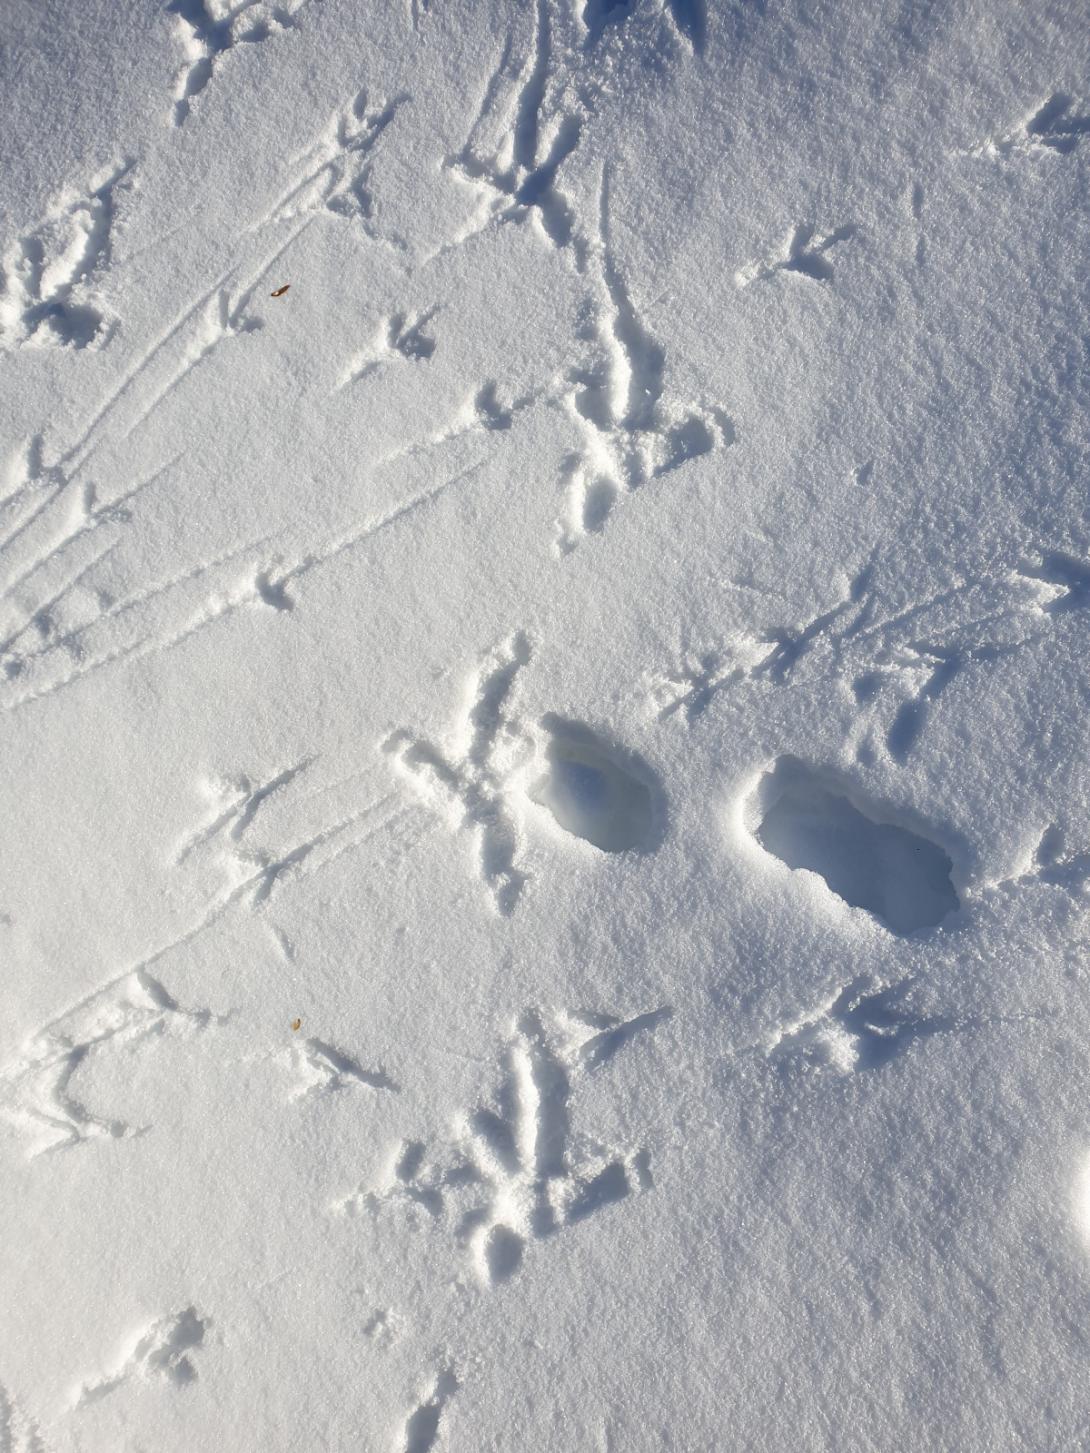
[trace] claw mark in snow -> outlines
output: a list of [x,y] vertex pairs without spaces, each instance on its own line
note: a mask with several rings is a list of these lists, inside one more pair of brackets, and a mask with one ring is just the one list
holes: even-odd
[[[762,643],[773,648],[752,667],[752,674],[757,677],[765,677],[777,684],[784,683],[801,660],[821,642],[853,635],[869,617],[870,604],[866,596],[872,579],[869,565],[859,572],[850,583],[846,595],[831,608],[804,624],[775,628],[762,638]],[[839,634],[833,631],[833,626],[848,614],[852,614],[852,619]]]
[[387,326],[387,341],[389,350],[398,352],[409,361],[421,361],[429,359],[435,351],[435,341],[424,331],[438,309],[434,307],[413,320],[400,313],[392,315]]
[[0,1453],[47,1453],[36,1421],[25,1415],[4,1386],[0,1383]]
[[[898,670],[909,677],[915,672],[920,683],[899,705],[886,734],[887,749],[895,762],[904,763],[924,729],[932,705],[965,667],[974,664],[988,664],[1014,652],[1021,643],[1004,646],[982,646],[960,650],[942,645],[930,645],[924,642],[912,642],[896,663]],[[862,677],[856,684],[857,696],[866,697],[871,688],[870,678]]]
[[[573,246],[577,268],[582,266],[583,243],[577,232],[574,210],[556,185],[559,171],[580,143],[581,125],[577,115],[559,116],[548,141],[544,140],[546,95],[551,58],[551,19],[547,0],[536,0],[532,55],[516,67],[512,64],[513,36],[509,33],[498,66],[489,81],[476,118],[462,151],[446,159],[446,168],[478,192],[480,202],[476,215],[449,245],[458,247],[494,222],[518,222],[532,216],[537,219],[546,238],[558,249]],[[503,86],[509,80],[517,89],[508,101],[492,156],[483,155],[479,134],[493,124]]]
[[795,274],[821,282],[832,280],[833,270],[826,256],[831,248],[854,237],[855,227],[843,226],[830,233],[820,235],[812,225],[800,224],[792,232],[781,255],[768,261],[750,263],[735,274],[736,287],[743,288],[754,282],[772,279],[779,271]]
[[503,779],[510,768],[511,749],[523,745],[522,735],[506,712],[518,671],[530,658],[529,641],[519,632],[484,658],[461,729],[461,748],[447,756],[428,741],[401,730],[389,737],[383,747],[398,768],[409,776],[431,800],[453,812],[457,825],[467,827],[475,839],[481,875],[490,890],[499,913],[506,915],[514,910],[526,879],[517,866],[517,835],[503,802]]
[[185,62],[176,81],[173,123],[178,128],[188,119],[193,101],[203,92],[226,57],[240,44],[256,44],[293,29],[296,15],[307,0],[284,4],[267,4],[260,0],[169,0],[165,10],[176,18],[176,30],[185,51]]
[[386,1348],[394,1344],[402,1334],[401,1317],[390,1309],[376,1308],[362,1328],[363,1336],[374,1346]]
[[261,807],[278,792],[285,788],[309,766],[314,759],[308,758],[277,773],[265,781],[256,783],[244,773],[232,781],[213,787],[212,792],[216,802],[216,810],[212,820],[184,841],[175,859],[175,864],[180,865],[196,850],[214,838],[221,835],[233,842],[238,842],[252,824]]
[[535,389],[506,401],[500,395],[498,386],[494,380],[487,380],[468,397],[449,424],[430,439],[408,445],[385,457],[380,463],[389,464],[407,457],[413,457],[475,434],[503,432],[511,428],[516,417],[540,401],[555,402],[555,397],[547,388]]
[[649,682],[649,698],[658,721],[666,721],[680,713],[688,726],[705,712],[720,692],[745,679],[746,667],[738,662],[739,649],[724,648],[683,650],[677,664],[662,673],[652,676]]
[[180,1312],[161,1317],[137,1335],[113,1372],[80,1386],[74,1397],[74,1405],[78,1407],[100,1399],[133,1379],[146,1380],[161,1378],[177,1388],[184,1388],[197,1380],[198,1374],[192,1355],[201,1349],[211,1324],[210,1319],[200,1316],[191,1305]]
[[1011,131],[976,148],[974,154],[994,157],[1015,154],[1069,154],[1077,147],[1084,136],[1090,135],[1090,114],[1075,114],[1071,111],[1075,103],[1071,97],[1061,93],[1054,93]]
[[[213,805],[212,818],[182,843],[175,860],[179,866],[195,856],[211,858],[225,881],[221,892],[207,911],[216,917],[238,904],[260,909],[286,879],[315,874],[373,839],[398,827],[407,815],[401,812],[384,813],[392,798],[387,795],[333,815],[322,811],[318,824],[310,820],[309,804],[315,799],[338,793],[338,800],[352,778],[319,787],[307,797],[288,789],[310,765],[310,758],[256,783],[246,774],[227,782],[210,784]],[[363,825],[363,831],[355,834],[350,830]],[[266,827],[266,816],[276,819]]]
[[1090,605],[1090,570],[1072,557],[1051,551],[1035,563],[1022,563],[1017,569],[970,581],[961,581],[881,618],[869,564],[841,586],[841,599],[809,620],[771,627],[753,635],[737,635],[727,643],[683,652],[679,663],[650,680],[650,703],[661,721],[677,716],[691,725],[721,692],[745,684],[785,685],[798,680],[841,679],[869,716],[892,696],[893,703],[883,734],[887,753],[894,762],[903,763],[914,748],[937,701],[964,672],[991,666],[1041,637],[1041,620]]
[[[224,340],[259,331],[263,326],[262,320],[249,312],[257,282],[233,295],[227,288],[219,288],[205,309],[198,329],[185,350],[180,365],[157,391],[124,432],[123,438],[128,439],[181,383],[189,375],[205,361]],[[262,267],[262,275],[271,266],[271,262]]]
[[468,1246],[481,1279],[492,1287],[515,1276],[529,1246],[652,1186],[648,1152],[612,1150],[576,1135],[572,1127],[573,1087],[583,1075],[608,1063],[623,1046],[668,1018],[671,1010],[664,1008],[628,1021],[584,1012],[565,1017],[550,1035],[537,1011],[527,1010],[519,1019],[503,1057],[502,1076],[494,1097],[457,1119],[454,1140],[439,1147],[436,1161],[430,1162],[423,1142],[410,1142],[399,1147],[386,1182],[374,1190],[358,1192],[340,1205],[345,1212],[378,1211],[388,1202],[423,1211],[431,1221],[452,1221],[456,1240]]
[[1043,613],[1057,615],[1084,608],[1090,605],[1090,566],[1071,555],[1058,551],[1043,553],[1037,560],[1025,562],[1018,568],[1022,578],[1041,582],[1040,608]]
[[426,362],[435,353],[436,343],[426,330],[438,310],[437,305],[412,319],[403,313],[394,313],[383,323],[373,348],[355,357],[351,362],[336,386],[339,390],[379,371],[383,364],[399,358],[413,363]]
[[603,170],[599,214],[599,235],[593,254],[599,264],[598,357],[588,366],[569,373],[568,408],[584,434],[584,447],[566,461],[567,515],[557,522],[557,549],[567,555],[589,533],[599,531],[622,496],[700,456],[734,441],[732,422],[718,406],[672,405],[665,400],[666,350],[652,338],[639,317],[614,256],[609,217],[609,168]]
[[380,101],[370,107],[366,91],[361,89],[351,105],[333,117],[320,139],[299,158],[297,177],[272,206],[266,216],[250,230],[324,209],[338,216],[360,221],[367,236],[376,242],[380,240],[374,225],[374,201],[370,184],[372,155],[382,135],[395,118],[399,108],[409,100],[408,95],[398,95],[391,102]]
[[453,1370],[447,1368],[439,1373],[430,1392],[408,1417],[403,1432],[399,1453],[430,1453],[436,1446],[440,1434],[442,1417],[446,1406],[460,1387]]
[[615,1016],[584,1010],[574,1011],[567,1016],[569,1023],[569,1039],[580,1064],[591,1070],[596,1069],[608,1063],[623,1047],[640,1034],[653,1030],[672,1017],[673,1011],[668,1005],[624,1020]]
[[0,267],[0,349],[46,345],[74,347],[101,346],[110,338],[105,315],[90,290],[93,282],[110,263],[112,231],[117,209],[116,193],[130,185],[134,162],[128,161],[92,181],[85,195],[62,194],[44,219],[5,252]]
[[945,1017],[927,1018],[916,1016],[902,1006],[910,985],[908,981],[891,986],[876,984],[864,977],[846,985],[810,1014],[779,1029],[766,1048],[769,1058],[827,1065],[842,1074],[883,1067],[922,1038],[966,1029],[974,1026]]
[[166,1035],[190,1036],[220,1022],[207,1010],[185,1010],[145,968],[137,968],[104,985],[35,1033],[20,1058],[0,1071],[0,1082],[6,1093],[2,1116],[31,1137],[30,1156],[77,1146],[95,1138],[129,1138],[142,1133],[142,1128],[96,1117],[83,1105],[72,1084],[79,1068],[107,1054],[151,1044]]
[[1063,154],[1073,150],[1083,136],[1090,134],[1090,114],[1081,115],[1071,114],[1073,99],[1062,94],[1053,94],[1024,124],[1025,135],[1031,143]]
[[368,1071],[349,1055],[332,1045],[316,1038],[310,1038],[300,1046],[293,1046],[289,1052],[292,1064],[300,1080],[293,1098],[298,1099],[334,1092],[358,1084],[377,1090],[397,1091],[398,1087],[382,1069]]
[[1085,893],[1090,879],[1090,851],[1073,851],[1068,847],[1066,833],[1060,825],[1055,823],[1047,826],[1042,833],[1029,864],[1024,871],[1005,881],[1016,886],[1043,883],[1061,887],[1073,894],[1080,895]]

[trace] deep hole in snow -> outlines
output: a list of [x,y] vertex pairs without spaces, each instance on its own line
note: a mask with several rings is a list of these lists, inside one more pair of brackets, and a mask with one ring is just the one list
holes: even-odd
[[831,890],[851,906],[866,909],[896,933],[904,935],[934,926],[960,905],[951,878],[953,863],[942,847],[908,828],[877,820],[856,806],[829,774],[815,770],[794,759],[784,757],[766,777],[759,788],[762,813],[755,835],[762,846],[792,869],[807,869],[820,875]]
[[530,798],[549,810],[560,827],[608,853],[648,848],[654,835],[654,815],[651,788],[619,763],[606,746],[585,727],[555,720],[546,723],[552,734],[545,755],[548,770],[531,787]]

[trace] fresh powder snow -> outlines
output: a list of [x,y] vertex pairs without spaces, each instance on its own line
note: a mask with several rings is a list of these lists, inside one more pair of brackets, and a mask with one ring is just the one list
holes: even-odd
[[639,1453],[1078,1450],[1090,1447],[1090,184],[1090,24],[1072,0],[0,0],[0,964],[0,1453]]

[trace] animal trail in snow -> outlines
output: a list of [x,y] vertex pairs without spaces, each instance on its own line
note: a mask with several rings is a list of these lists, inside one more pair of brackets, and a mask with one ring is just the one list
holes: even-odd
[[371,1089],[396,1092],[398,1087],[382,1069],[366,1069],[348,1053],[325,1041],[315,1038],[308,1038],[298,1045],[293,1045],[288,1054],[297,1079],[293,1099],[312,1098],[360,1085]]
[[246,288],[235,294],[224,287],[217,289],[205,310],[194,336],[185,351],[178,368],[162,389],[157,392],[126,431],[126,437],[137,429],[169,394],[173,392],[191,372],[200,366],[225,339],[259,331],[264,323],[250,312],[255,288]]
[[1067,155],[1073,152],[1090,133],[1090,109],[1081,114],[1075,110],[1077,104],[1072,97],[1062,93],[1054,93],[1010,131],[976,148],[976,154],[997,157],[1016,155]]
[[52,346],[78,349],[103,346],[112,332],[105,312],[94,293],[94,284],[109,266],[119,195],[132,185],[134,165],[130,160],[96,177],[85,192],[63,191],[40,223],[6,249],[0,262],[0,349],[9,350],[24,346]]
[[825,1065],[842,1074],[880,1069],[904,1053],[918,1041],[931,1036],[951,1033],[971,1026],[946,1017],[921,1017],[904,1008],[904,1000],[910,986],[907,982],[886,987],[862,977],[846,985],[810,1014],[780,1027],[766,1048],[769,1058],[800,1066]]
[[780,686],[788,682],[801,662],[813,652],[832,646],[836,649],[867,617],[871,608],[867,596],[871,572],[867,568],[844,585],[841,597],[832,607],[805,621],[777,626],[762,632],[759,636],[738,635],[722,646],[684,650],[676,665],[650,678],[649,700],[660,722],[676,717],[690,726],[708,709],[719,694],[743,682],[765,680]]
[[[595,236],[591,237],[557,187],[557,171],[579,145],[582,123],[575,114],[559,115],[547,153],[541,160],[548,81],[551,19],[548,4],[541,0],[536,10],[534,65],[512,68],[513,37],[509,36],[464,149],[446,162],[449,169],[481,192],[483,209],[449,245],[459,246],[494,221],[513,221],[536,215],[547,238],[558,248],[570,250],[578,272],[591,276],[590,306],[596,321],[593,351],[559,381],[503,408],[481,391],[469,412],[431,443],[440,445],[477,427],[506,428],[512,414],[540,399],[563,406],[580,430],[582,446],[570,452],[561,469],[566,504],[553,529],[557,553],[567,555],[588,535],[600,531],[622,497],[690,461],[734,442],[734,427],[727,413],[716,404],[675,402],[666,391],[666,351],[643,326],[615,257],[610,230],[608,169],[603,175]],[[501,94],[512,73],[521,80],[493,159],[483,160],[482,131],[492,129]],[[340,380],[339,387],[375,372],[391,354],[391,339],[380,338],[376,347],[357,356]]]
[[186,58],[176,80],[172,121],[179,128],[189,119],[194,101],[207,88],[229,56],[239,47],[259,44],[275,35],[289,32],[295,27],[295,16],[308,0],[290,0],[285,4],[268,4],[261,0],[169,0],[165,11],[175,18],[175,28]]
[[376,228],[375,203],[371,182],[371,170],[376,147],[409,97],[402,93],[389,100],[370,101],[366,90],[361,90],[350,105],[334,115],[317,141],[298,158],[293,179],[256,226],[273,224],[322,211],[357,222],[372,241],[383,241]]
[[193,1356],[203,1347],[211,1322],[190,1306],[178,1312],[162,1316],[134,1337],[114,1370],[96,1379],[83,1383],[76,1392],[74,1402],[77,1407],[99,1400],[133,1380],[146,1381],[161,1379],[175,1388],[182,1390],[198,1380],[198,1370]]
[[839,597],[808,619],[772,624],[756,632],[737,632],[720,644],[682,650],[676,664],[649,677],[648,704],[659,719],[696,723],[721,693],[749,686],[783,686],[829,680],[843,683],[859,708],[860,760],[873,760],[875,717],[885,716],[880,745],[890,760],[901,766],[916,748],[941,697],[967,672],[989,668],[1040,638],[1043,619],[1081,607],[1084,597],[1090,602],[1090,573],[1073,558],[1052,552],[1033,563],[977,580],[962,581],[882,615],[870,565],[839,585]]
[[[0,495],[0,566],[8,572],[0,605],[0,669],[10,688],[0,679],[0,710],[12,710],[52,695],[106,667],[167,651],[212,623],[254,603],[290,609],[286,583],[260,554],[264,541],[238,547],[122,599],[96,585],[96,571],[119,537],[102,527],[128,524],[132,502],[182,460],[179,454],[146,477],[101,499],[86,467],[102,440],[99,431],[138,382],[152,382],[121,436],[126,440],[205,363],[224,341],[252,333],[263,325],[250,309],[255,291],[264,277],[299,234],[304,221],[259,267],[249,282],[233,289],[230,270],[193,302],[126,372],[70,449],[48,461],[41,434],[30,440],[9,476],[6,491]],[[249,552],[257,556],[247,568],[237,563]]]
[[[178,461],[174,460],[111,500],[99,502],[90,488],[77,492],[71,478],[44,479],[41,500],[28,499],[28,517],[18,529],[20,555],[31,554],[22,565],[17,588],[10,586],[0,608],[8,618],[0,644],[0,710],[13,711],[66,690],[103,669],[168,651],[219,620],[256,603],[268,603],[279,585],[264,566],[260,542],[235,548],[153,585],[119,596],[95,583],[94,572],[118,541],[115,533],[106,534],[104,546],[97,545],[101,526],[126,524],[131,499],[163,477]],[[48,534],[48,510],[58,510],[70,500],[74,516],[58,537],[31,548],[37,533]],[[7,556],[13,535],[0,544],[0,562]]]
[[519,671],[530,660],[530,645],[526,636],[518,631],[486,656],[479,670],[453,747],[447,754],[427,740],[398,730],[383,745],[397,769],[407,774],[428,799],[453,816],[456,825],[467,829],[473,839],[479,870],[499,912],[506,916],[515,909],[526,880],[518,865],[518,835],[504,800],[504,783],[514,756],[525,740],[508,711]]
[[[464,147],[444,162],[447,169],[478,194],[478,210],[447,246],[459,247],[493,223],[536,218],[543,235],[558,249],[571,248],[580,267],[583,247],[572,206],[558,186],[558,172],[580,144],[581,122],[577,115],[560,113],[555,103],[547,104],[552,48],[552,21],[548,0],[537,0],[533,13],[533,33],[530,52],[525,61],[513,62],[514,36],[509,33],[498,66],[491,77]],[[482,140],[487,132],[492,141]]]
[[599,283],[595,300],[597,348],[587,364],[569,371],[564,399],[584,438],[583,447],[571,454],[564,466],[567,499],[565,513],[555,524],[558,553],[569,554],[587,535],[601,530],[621,499],[652,479],[666,475],[687,462],[734,442],[733,424],[725,412],[716,405],[672,403],[666,393],[666,352],[643,325],[618,265],[613,248],[609,210],[609,169],[602,173],[597,240],[591,251]]
[[406,1420],[398,1446],[398,1453],[431,1453],[436,1447],[440,1436],[443,1416],[446,1407],[459,1388],[457,1377],[450,1368],[444,1368],[436,1377],[429,1391],[424,1398],[412,1411]]
[[0,1453],[47,1453],[47,1448],[36,1421],[26,1414],[15,1399],[4,1386],[0,1383]]
[[149,1049],[166,1037],[192,1037],[218,1022],[208,1009],[184,1009],[146,969],[138,967],[101,987],[34,1033],[21,1055],[0,1071],[0,1084],[6,1093],[1,1115],[28,1137],[30,1156],[81,1145],[98,1138],[129,1139],[147,1128],[99,1117],[86,1107],[78,1092],[79,1071],[115,1054]]
[[796,226],[785,243],[782,253],[768,260],[749,263],[735,274],[736,287],[744,288],[755,282],[772,279],[780,272],[793,274],[819,282],[830,282],[833,276],[833,267],[827,256],[832,248],[851,239],[856,232],[853,226],[843,226],[829,233],[822,234],[810,225],[801,224]]
[[[208,819],[179,845],[175,858],[176,866],[211,864],[220,882],[205,915],[209,922],[239,905],[260,911],[286,883],[312,876],[373,841],[382,841],[388,846],[403,846],[402,834],[410,816],[401,810],[387,811],[391,804],[389,795],[359,800],[357,772],[343,779],[316,783],[311,791],[304,791],[304,777],[314,759],[305,759],[260,779],[245,774],[206,785],[212,806]],[[340,1052],[315,1040],[317,1058],[323,1049],[335,1055]]]
[[[360,547],[387,530],[397,526],[473,476],[477,465],[424,489],[406,501],[323,546],[308,550],[289,564],[271,563],[267,537],[237,546],[161,582],[120,598],[96,590],[93,607],[82,612],[80,619],[64,629],[50,627],[47,638],[11,653],[9,640],[0,636],[0,670],[9,680],[0,680],[0,711],[16,711],[69,688],[104,669],[153,657],[170,651],[218,623],[250,609],[288,611],[293,607],[290,584],[316,569]],[[126,517],[115,508],[152,483],[178,461],[173,460],[152,475],[100,507],[86,491],[88,506],[118,522]],[[53,622],[53,615],[32,606],[18,629],[30,628],[36,614],[43,624]],[[71,488],[73,476],[57,475],[50,469],[41,478],[42,487],[51,489],[59,481]],[[14,534],[23,535],[24,521],[0,543],[1,556]],[[24,501],[35,519],[40,512],[35,501]],[[56,489],[56,500],[69,497]],[[82,576],[68,586],[82,585]],[[0,497],[0,516],[6,502]]]
[[394,764],[455,827],[470,831],[481,876],[502,916],[513,913],[528,879],[521,862],[516,806],[527,801],[548,812],[559,827],[603,852],[650,851],[657,845],[661,823],[652,774],[642,763],[628,760],[626,754],[585,725],[546,714],[535,727],[524,723],[511,709],[518,673],[531,657],[528,639],[519,631],[483,658],[455,742],[446,750],[403,729],[392,734],[383,745]]
[[482,1281],[493,1287],[514,1278],[531,1246],[653,1186],[647,1151],[611,1149],[577,1134],[573,1126],[574,1092],[582,1078],[609,1064],[622,1047],[652,1032],[671,1015],[666,1007],[627,1020],[582,1011],[561,1017],[551,1032],[534,1009],[521,1014],[503,1057],[501,1078],[493,1096],[458,1118],[453,1139],[438,1146],[432,1158],[423,1142],[405,1142],[398,1148],[384,1184],[348,1197],[340,1209],[352,1213],[398,1205],[452,1230],[457,1243],[466,1247]]
[[[477,195],[477,210],[439,251],[460,247],[492,225],[532,220],[542,237],[571,261],[578,273],[585,267],[590,243],[573,201],[561,184],[561,174],[580,147],[601,76],[592,54],[608,23],[628,18],[632,8],[605,0],[587,0],[567,15],[548,0],[535,0],[530,37],[508,33],[497,64],[488,81],[464,146],[444,160],[445,169]],[[666,0],[664,29],[697,55],[703,52],[707,29],[705,0]],[[564,36],[565,19],[575,19],[574,32]]]
[[429,330],[429,326],[438,309],[434,307],[414,317],[399,312],[390,316],[381,325],[374,345],[352,359],[337,385],[338,390],[378,372],[387,363],[401,360],[419,364],[430,360],[435,351],[436,341]]

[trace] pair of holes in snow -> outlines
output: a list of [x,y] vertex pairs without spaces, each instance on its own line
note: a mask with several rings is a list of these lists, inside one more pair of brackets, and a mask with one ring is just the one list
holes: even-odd
[[[887,818],[878,807],[860,800],[850,786],[833,773],[812,768],[798,759],[784,756],[763,778],[751,803],[752,833],[761,846],[791,869],[817,873],[832,892],[848,904],[866,910],[896,934],[907,935],[936,926],[961,905],[952,881],[953,863],[949,854],[922,831]],[[529,789],[532,799],[549,810],[560,827],[607,852],[648,849],[653,845],[657,815],[650,785],[585,728],[553,718],[549,723],[550,737],[545,752],[546,770]]]

